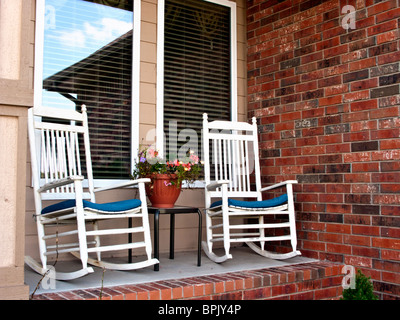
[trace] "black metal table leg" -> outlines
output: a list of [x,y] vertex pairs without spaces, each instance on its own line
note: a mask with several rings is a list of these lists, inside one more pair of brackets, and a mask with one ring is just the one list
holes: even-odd
[[174,246],[175,228],[175,214],[171,213],[170,216],[170,253],[169,257],[170,259],[174,259]]
[[202,219],[201,212],[202,211],[198,210],[199,221],[198,226],[198,264],[196,265],[201,266],[201,250],[202,232]]
[[[154,213],[154,257],[157,259],[159,259],[159,212],[160,214],[159,210],[156,210]],[[154,267],[154,271],[159,271],[159,264],[155,264]]]

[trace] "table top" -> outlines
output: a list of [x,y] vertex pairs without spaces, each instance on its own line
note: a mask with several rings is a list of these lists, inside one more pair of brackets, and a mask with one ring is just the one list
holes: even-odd
[[148,207],[148,212],[151,214],[153,214],[157,212],[158,210],[159,214],[170,214],[189,213],[198,213],[199,209],[200,208],[195,207],[185,206],[175,206],[171,208],[163,208],[151,207],[152,206]]

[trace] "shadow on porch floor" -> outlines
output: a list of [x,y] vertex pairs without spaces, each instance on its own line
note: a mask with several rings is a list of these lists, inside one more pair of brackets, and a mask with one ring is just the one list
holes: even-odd
[[[197,267],[197,252],[175,252],[175,260],[170,260],[167,253],[160,256],[160,271],[156,272],[152,267],[131,271],[118,271],[106,270],[103,275],[102,269],[94,267],[95,272],[81,278],[71,281],[57,281],[53,283],[47,282],[39,287],[35,293],[33,300],[43,300],[98,299],[101,293],[102,299],[141,299],[148,300],[192,299],[243,299],[283,297],[301,291],[320,290],[334,286],[335,290],[330,292],[326,298],[335,298],[339,294],[337,288],[342,278],[338,278],[342,266],[328,262],[324,262],[299,256],[294,258],[281,261],[261,257],[248,248],[242,247],[232,249],[233,259],[229,260],[222,264],[217,264],[211,261],[203,254],[201,267]],[[25,275],[25,283],[30,287],[30,294],[34,291],[41,277],[26,266]],[[77,261],[71,262],[58,262],[56,267],[69,268],[78,265]],[[304,295],[305,299],[319,298],[313,293]],[[300,289],[299,282],[303,284]],[[51,287],[46,290],[46,285]],[[103,277],[103,289],[101,290]],[[306,289],[303,288],[306,283]]]

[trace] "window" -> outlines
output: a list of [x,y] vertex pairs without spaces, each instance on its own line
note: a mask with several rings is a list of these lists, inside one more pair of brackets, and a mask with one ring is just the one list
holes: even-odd
[[159,25],[164,27],[160,30],[158,48],[165,48],[158,57],[157,106],[157,137],[165,136],[164,141],[157,141],[157,146],[166,156],[177,153],[180,158],[185,154],[188,149],[194,150],[197,154],[201,154],[201,134],[203,113],[208,113],[209,120],[235,120],[236,116],[236,24],[236,4],[230,1],[222,0],[188,0],[184,1],[176,0],[159,0]]
[[48,107],[80,109],[82,104],[87,105],[94,178],[98,181],[113,179],[128,180],[132,167],[132,155],[136,154],[138,137],[136,130],[138,126],[138,100],[139,49],[136,41],[140,42],[136,21],[140,22],[140,1],[123,0],[38,0],[37,19],[35,77],[35,106],[43,105]]

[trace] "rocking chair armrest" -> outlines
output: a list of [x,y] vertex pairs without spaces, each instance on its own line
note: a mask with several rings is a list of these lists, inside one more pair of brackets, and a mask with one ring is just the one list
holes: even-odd
[[71,176],[69,177],[57,180],[55,180],[44,185],[38,190],[40,193],[43,192],[59,187],[74,183],[76,181],[83,181],[84,177],[82,176]]
[[207,185],[206,186],[206,187],[208,191],[212,191],[219,187],[220,187],[225,184],[229,184],[229,180],[217,180],[219,181],[212,182]]
[[129,187],[137,184],[142,183],[150,182],[151,180],[148,178],[139,178],[141,179],[130,180],[130,181],[114,184],[107,186],[95,189],[94,192],[99,192],[104,191],[121,188]]
[[269,186],[265,187],[260,189],[261,192],[274,189],[290,184],[296,184],[299,182],[296,180],[288,180]]

